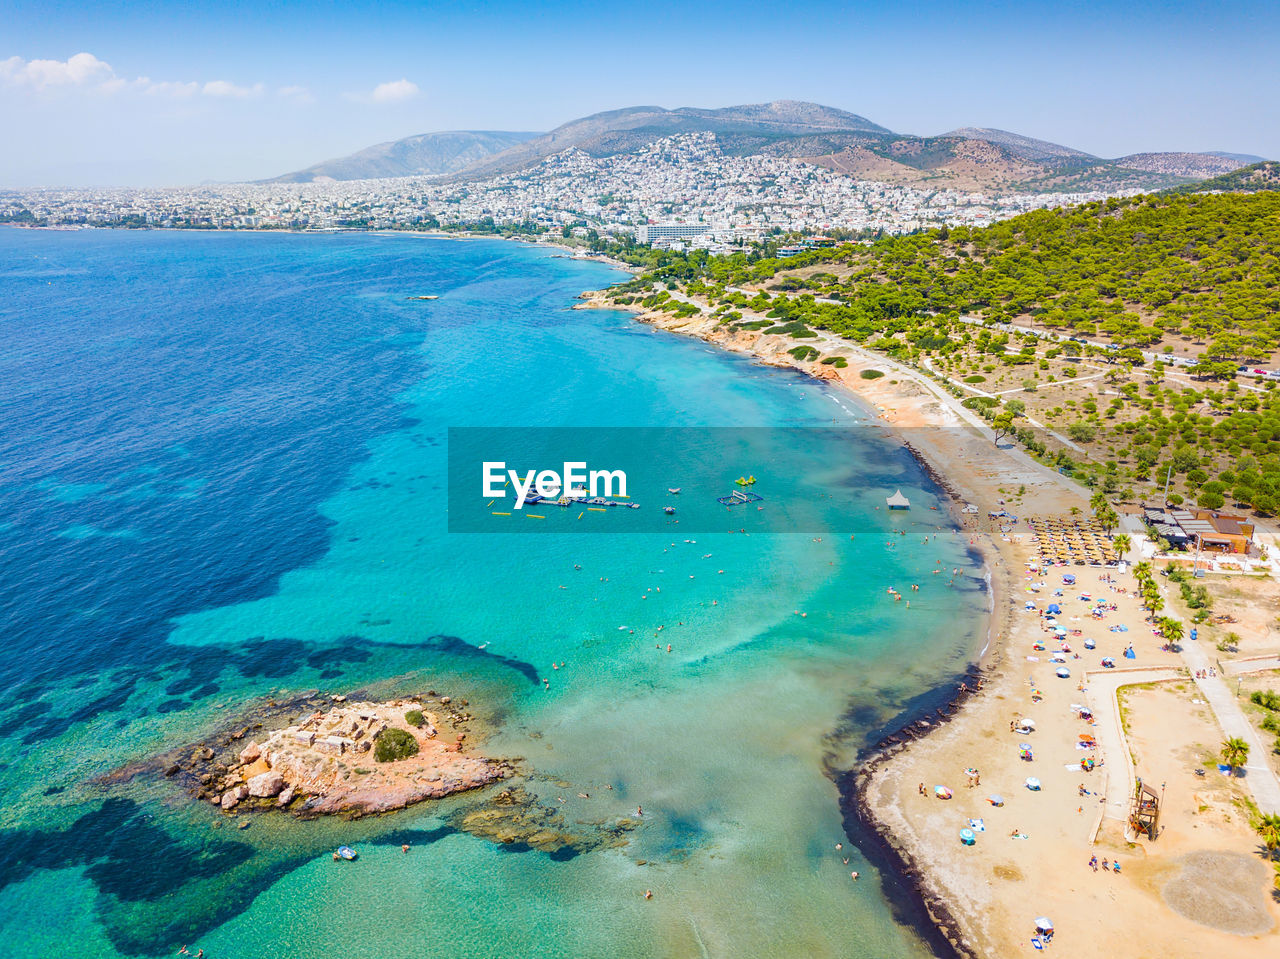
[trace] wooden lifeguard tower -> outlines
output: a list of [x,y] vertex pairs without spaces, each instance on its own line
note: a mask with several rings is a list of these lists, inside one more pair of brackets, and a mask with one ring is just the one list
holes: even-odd
[[1161,795],[1140,779],[1136,780],[1134,794],[1131,799],[1128,821],[1129,828],[1136,836],[1145,834],[1148,839],[1154,840],[1158,837],[1161,799]]

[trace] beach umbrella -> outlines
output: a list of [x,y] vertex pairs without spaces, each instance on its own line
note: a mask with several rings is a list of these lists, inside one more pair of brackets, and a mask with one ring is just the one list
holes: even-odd
[[962,843],[970,846],[975,844],[975,833],[970,828],[962,828],[959,834]]
[[1025,785],[1028,790],[1035,791],[1041,791],[1041,784],[1039,779],[1034,777],[1028,777],[1025,781]]
[[1056,625],[1053,627],[1053,631],[1060,636],[1068,634],[1068,629],[1060,625]]
[[1001,807],[1004,803],[1003,797],[997,794],[994,794],[988,797],[988,802],[995,807]]
[[1056,670],[1056,676],[1059,678],[1070,678],[1070,672],[1068,668],[1064,667],[1061,667]]
[[1046,612],[1053,615],[1060,615],[1062,611],[1061,607],[1058,603],[1053,603],[1048,605]]
[[1049,918],[1045,917],[1040,917],[1035,920],[1035,926],[1038,932],[1051,932],[1054,928],[1053,924]]
[[941,799],[950,799],[952,796],[952,790],[946,786],[940,785],[935,785],[934,790],[935,795]]

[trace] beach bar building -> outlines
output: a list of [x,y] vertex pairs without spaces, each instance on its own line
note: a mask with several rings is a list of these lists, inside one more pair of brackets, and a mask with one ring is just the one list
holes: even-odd
[[1245,555],[1250,551],[1255,526],[1242,516],[1235,516],[1202,509],[1193,510],[1175,509],[1162,511],[1147,509],[1144,517],[1157,533],[1175,546],[1190,548],[1198,544],[1204,551]]
[[897,509],[906,510],[910,508],[909,500],[902,494],[899,488],[893,495],[887,498],[887,502],[888,508],[892,510]]

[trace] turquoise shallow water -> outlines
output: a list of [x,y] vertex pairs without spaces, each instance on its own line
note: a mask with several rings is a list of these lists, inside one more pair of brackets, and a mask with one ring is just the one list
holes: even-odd
[[[828,764],[848,764],[870,728],[965,665],[982,625],[981,570],[939,512],[939,493],[903,451],[870,429],[854,455],[805,481],[832,494],[811,504],[829,534],[476,535],[447,532],[445,457],[449,426],[854,426],[867,423],[855,405],[822,385],[638,325],[623,313],[568,310],[575,295],[620,275],[514,243],[397,237],[0,232],[0,368],[15,387],[3,404],[0,564],[10,648],[2,655],[0,932],[21,957],[63,955],[68,939],[98,955],[161,955],[193,940],[211,956],[598,956],[916,956],[928,950],[892,917],[875,872],[845,843]],[[170,744],[194,740],[244,700],[317,688],[338,693],[369,685],[391,693],[433,687],[467,697],[501,722],[485,751],[522,759],[527,788],[584,828],[646,810],[627,845],[567,857],[510,849],[453,829],[450,816],[474,796],[351,824],[259,818],[244,833],[146,778],[105,789],[91,777]],[[327,852],[342,840],[360,844],[359,863],[335,868]],[[913,499],[907,516],[874,509],[898,485]],[[922,582],[908,609],[884,590]],[[932,569],[963,569],[953,586]],[[29,915],[55,916],[31,930]]]

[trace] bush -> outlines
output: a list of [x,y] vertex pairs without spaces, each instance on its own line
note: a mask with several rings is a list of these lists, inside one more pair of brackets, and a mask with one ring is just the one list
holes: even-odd
[[1076,442],[1088,443],[1095,441],[1097,434],[1097,428],[1091,424],[1083,421],[1079,421],[1069,425],[1066,432],[1069,438]]
[[805,345],[801,345],[792,348],[786,352],[799,360],[806,361],[815,358],[819,355],[819,351],[812,347]]
[[1280,711],[1280,694],[1272,690],[1253,692],[1250,697],[1251,702],[1273,711]]
[[848,364],[847,359],[842,356],[829,356],[820,361],[824,365],[831,365],[838,369],[847,368]]
[[409,732],[393,727],[383,731],[375,740],[374,757],[377,762],[390,762],[410,757],[418,753],[419,747],[415,738]]
[[405,714],[405,721],[416,728],[421,728],[425,723],[425,718],[423,714],[420,710],[411,710]]
[[964,383],[978,383],[985,382],[987,378],[980,374],[972,374],[964,378]]
[[860,372],[860,378],[867,380],[872,380],[880,378],[885,375],[883,371],[875,369],[867,369]]

